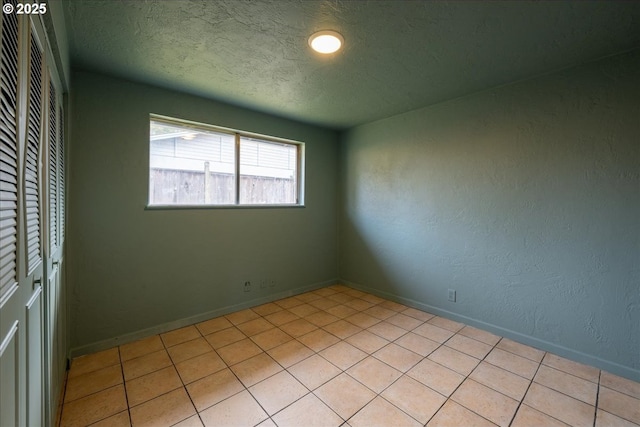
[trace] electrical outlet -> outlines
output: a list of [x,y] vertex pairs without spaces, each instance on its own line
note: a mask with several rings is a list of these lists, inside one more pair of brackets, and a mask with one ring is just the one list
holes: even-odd
[[275,280],[272,279],[268,281],[269,286],[270,288],[274,288],[275,286]]
[[251,283],[250,281],[246,281],[245,283],[244,281],[244,292],[250,292],[251,290]]
[[453,289],[448,289],[448,300],[452,302],[456,302],[456,291]]

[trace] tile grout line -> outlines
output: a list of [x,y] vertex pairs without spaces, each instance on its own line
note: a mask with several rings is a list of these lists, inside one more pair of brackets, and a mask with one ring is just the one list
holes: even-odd
[[596,427],[596,423],[598,410],[599,397],[600,391],[600,387],[602,375],[602,371],[600,370],[599,372],[597,385],[596,398],[594,405],[593,427]]

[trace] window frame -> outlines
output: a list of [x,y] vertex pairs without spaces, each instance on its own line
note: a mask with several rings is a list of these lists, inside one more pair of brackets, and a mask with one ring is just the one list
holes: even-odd
[[[305,208],[305,143],[300,141],[230,128],[151,113],[149,114],[147,135],[150,135],[151,121],[164,123],[168,125],[181,126],[208,131],[228,134],[234,136],[234,153],[235,157],[234,166],[234,188],[235,202],[226,204],[151,204],[151,142],[150,137],[147,143],[147,200],[145,210],[224,209],[262,209],[285,208]],[[273,143],[291,145],[296,147],[296,203],[263,204],[240,204],[240,161],[240,141],[242,137],[253,138]]]

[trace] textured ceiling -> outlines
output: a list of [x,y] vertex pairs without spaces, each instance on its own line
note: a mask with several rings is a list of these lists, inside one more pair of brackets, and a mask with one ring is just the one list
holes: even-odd
[[[389,1],[229,0],[209,1],[175,0],[152,1],[90,0],[65,0],[65,10],[70,38],[72,64],[77,67],[178,90],[336,129],[346,128],[492,87],[640,47],[640,1],[501,1],[483,2]],[[335,29],[345,36],[345,47],[340,53],[325,57],[312,53],[307,44],[307,37],[316,30]]]

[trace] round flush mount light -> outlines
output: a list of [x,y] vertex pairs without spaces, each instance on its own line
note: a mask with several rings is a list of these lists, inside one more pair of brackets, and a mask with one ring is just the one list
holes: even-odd
[[345,42],[341,34],[331,30],[325,30],[314,33],[310,36],[308,42],[312,49],[322,54],[330,54],[339,50]]

